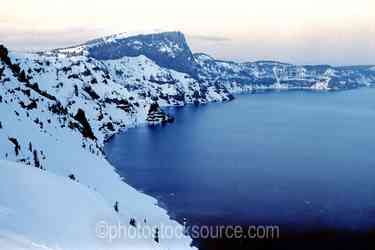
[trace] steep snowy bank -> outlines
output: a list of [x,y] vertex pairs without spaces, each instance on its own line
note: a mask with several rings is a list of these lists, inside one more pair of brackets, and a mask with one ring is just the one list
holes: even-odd
[[[163,121],[166,117],[151,98],[140,98],[121,85],[113,81],[101,63],[87,58],[70,58],[8,53],[5,48],[0,48],[0,154],[2,159],[22,163],[23,168],[3,161],[0,166],[1,192],[0,197],[1,215],[0,232],[8,232],[1,239],[8,241],[15,238],[14,246],[34,242],[50,248],[60,247],[64,249],[114,249],[116,244],[99,245],[103,242],[96,239],[95,230],[96,220],[105,219],[108,223],[117,222],[127,226],[132,218],[139,224],[146,220],[149,227],[155,228],[161,225],[177,228],[182,227],[168,218],[166,211],[156,206],[156,200],[135,190],[124,182],[106,160],[102,152],[104,139],[121,129],[145,122],[155,112],[161,113],[154,122]],[[181,238],[164,239],[160,236],[159,243],[152,237],[134,241],[119,241],[121,248],[174,249],[190,249],[191,238],[185,236]],[[113,208],[118,201],[118,214]],[[70,178],[78,180],[73,182]]]
[[[110,225],[116,225],[122,222],[124,223],[129,216],[144,215],[151,212],[147,223],[160,222],[170,223],[162,210],[156,208],[152,209],[152,200],[131,189],[126,188],[127,184],[117,185],[118,190],[116,195],[121,195],[119,213],[115,213],[113,207],[109,204],[106,196],[85,185],[64,177],[60,177],[35,168],[28,168],[23,165],[0,160],[0,220],[1,224],[0,241],[16,244],[20,244],[20,239],[25,244],[25,239],[37,246],[44,246],[56,249],[116,249],[133,248],[142,249],[159,248],[158,244],[150,239],[121,239],[112,243],[98,237],[95,233],[97,223],[104,221]],[[180,249],[184,243],[188,245],[188,239],[183,239],[178,243],[170,241],[160,245],[170,249]],[[131,210],[126,208],[131,206],[135,207]],[[154,218],[155,213],[160,215]],[[116,183],[122,183],[118,179]],[[103,175],[102,181],[106,180]]]

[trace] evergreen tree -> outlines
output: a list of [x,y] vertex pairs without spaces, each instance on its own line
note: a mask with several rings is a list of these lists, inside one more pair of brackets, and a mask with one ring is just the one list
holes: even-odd
[[136,220],[133,218],[131,218],[130,221],[130,225],[134,227],[136,227]]
[[74,94],[77,98],[78,96],[78,86],[76,85],[74,85]]
[[118,201],[116,201],[114,207],[114,209],[118,214],[119,210],[118,203],[119,205]]
[[34,150],[33,152],[34,160],[34,164],[36,168],[41,168],[37,152],[37,150]]
[[27,82],[28,80],[28,76],[27,78],[26,74],[24,70],[22,70],[19,75],[18,78],[19,81],[22,82]]
[[8,138],[8,140],[14,144],[15,148],[15,153],[17,157],[19,154],[19,150],[20,152],[21,148],[16,138]]
[[159,230],[157,227],[156,230],[154,237],[155,242],[159,243]]

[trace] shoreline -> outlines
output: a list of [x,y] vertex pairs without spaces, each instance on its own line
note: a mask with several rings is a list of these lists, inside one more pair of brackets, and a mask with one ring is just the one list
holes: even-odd
[[[375,227],[362,230],[358,230],[340,229],[328,227],[320,227],[315,225],[315,229],[309,229],[307,224],[305,229],[280,226],[280,239],[254,239],[208,238],[203,239],[199,238],[195,238],[190,234],[187,235],[192,239],[192,246],[200,250],[207,250],[236,249],[240,250],[245,249],[283,249],[294,250],[307,249],[315,250],[331,244],[332,247],[339,247],[344,250],[351,250],[358,246],[359,241],[362,247],[359,249],[372,250],[375,246],[374,237],[375,239]],[[157,201],[156,205],[167,213],[170,220],[174,221],[183,227],[184,218],[180,218],[176,215],[158,198],[134,187],[123,180],[128,185],[134,188],[139,192],[152,198]],[[218,221],[213,223],[203,223],[202,226],[214,226],[219,225],[232,226],[231,222],[222,224]],[[117,133],[112,136],[110,140],[104,143],[110,143],[113,138],[122,133],[127,133],[126,129]],[[140,126],[150,126],[146,124],[140,124],[128,129],[136,129]],[[115,171],[121,176],[117,171],[116,165],[111,163],[105,154],[106,159],[111,165],[115,167]],[[251,225],[239,225],[243,228],[247,228]],[[162,123],[158,126],[165,126]]]
[[[278,243],[285,244],[285,241],[305,243],[311,241],[316,241],[323,243],[328,240],[338,243],[342,240],[343,236],[347,241],[354,242],[361,240],[364,242],[370,242],[370,238],[375,237],[375,228],[361,231],[351,230],[336,229],[322,226],[323,227],[312,230],[304,230],[301,233],[298,228],[294,230],[290,228],[283,232],[281,232],[285,238],[273,243],[275,248],[269,248],[272,249],[278,249]],[[233,240],[227,239],[219,239],[221,240],[213,239],[193,239],[193,246],[198,247],[203,246],[202,250],[219,249],[229,249],[218,247],[222,244],[229,247],[231,243],[235,245],[240,242],[233,242]],[[169,217],[181,225],[182,218],[173,215],[173,211],[170,211],[167,206],[160,204],[160,199],[155,198],[158,202],[158,206],[166,211]],[[245,244],[263,244],[264,240],[253,240]],[[324,92],[324,93],[331,92],[337,92],[335,91],[312,91],[317,93]],[[150,126],[146,124],[138,125],[132,127],[133,129],[139,126]],[[236,95],[249,95],[249,93],[241,93]],[[268,92],[287,92],[285,91],[265,91]],[[126,131],[122,131],[113,136],[115,136],[121,133],[126,133]],[[209,223],[208,225],[215,225],[215,223]],[[305,92],[304,90],[294,90]],[[263,94],[263,92],[254,94]],[[117,169],[116,165],[111,163],[112,164]],[[155,197],[146,193],[144,194]],[[176,107],[180,109],[184,107]],[[240,241],[242,245],[244,241]],[[167,107],[170,108],[177,108],[175,107]]]

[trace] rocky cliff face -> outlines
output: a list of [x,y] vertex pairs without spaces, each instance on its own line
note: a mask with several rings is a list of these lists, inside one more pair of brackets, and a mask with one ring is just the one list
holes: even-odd
[[137,98],[155,101],[161,106],[165,106],[176,105],[180,106],[189,103],[205,103],[213,101],[225,101],[233,99],[233,97],[222,83],[212,83],[198,79],[198,72],[199,66],[187,43],[183,34],[179,32],[165,32],[163,33],[141,34],[133,34],[123,33],[94,40],[78,46],[50,51],[42,54],[47,56],[58,57],[76,58],[78,57],[93,61],[101,65],[106,71],[105,75],[109,77],[114,81],[125,87],[130,91],[136,94]]
[[163,32],[165,33],[147,34],[142,34],[129,37],[125,35],[121,35],[106,37],[102,39],[96,40],[88,43],[88,54],[89,56],[99,60],[108,60],[119,59],[123,57],[134,57],[144,55],[156,63],[160,66],[189,74],[194,77],[197,75],[195,59],[187,43],[184,35],[180,32]]

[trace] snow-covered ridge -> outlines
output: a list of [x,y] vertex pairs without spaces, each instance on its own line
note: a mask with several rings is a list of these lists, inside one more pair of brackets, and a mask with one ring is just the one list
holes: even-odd
[[106,36],[102,38],[92,40],[87,42],[86,44],[91,45],[95,45],[101,42],[105,42],[108,43],[112,42],[116,42],[119,40],[132,37],[148,35],[164,33],[169,32],[178,32],[176,31],[168,31],[160,29],[154,29],[152,30],[136,30],[124,32],[107,36]]
[[[199,81],[205,81],[207,85],[220,84],[226,86],[228,90],[241,89],[245,91],[249,89],[278,89],[281,85],[283,89],[317,90],[316,85],[325,86],[324,89],[318,88],[320,90],[335,90],[350,89],[375,84],[375,73],[370,66],[358,66],[336,67],[325,65],[297,65],[269,60],[241,63],[216,59],[204,53],[192,53],[183,34],[179,32],[152,31],[148,32],[127,32],[93,40],[83,45],[66,49],[54,50],[58,53],[69,55],[84,55],[100,60],[115,60],[123,58],[144,55],[161,67],[170,69],[187,74]],[[328,84],[321,85],[321,81]]]
[[215,59],[209,55],[204,53],[195,53],[194,56],[198,61],[215,61]]
[[132,37],[135,37],[145,35],[158,34],[166,32],[168,32],[160,29],[156,29],[152,30],[145,30],[129,31],[116,34],[109,35],[104,37],[91,40],[88,41],[82,44],[65,48],[54,49],[50,51],[42,52],[48,54],[59,53],[67,55],[76,55],[74,56],[83,55],[88,55],[88,50],[90,47],[97,46],[103,43],[110,43],[117,42],[120,40]]

